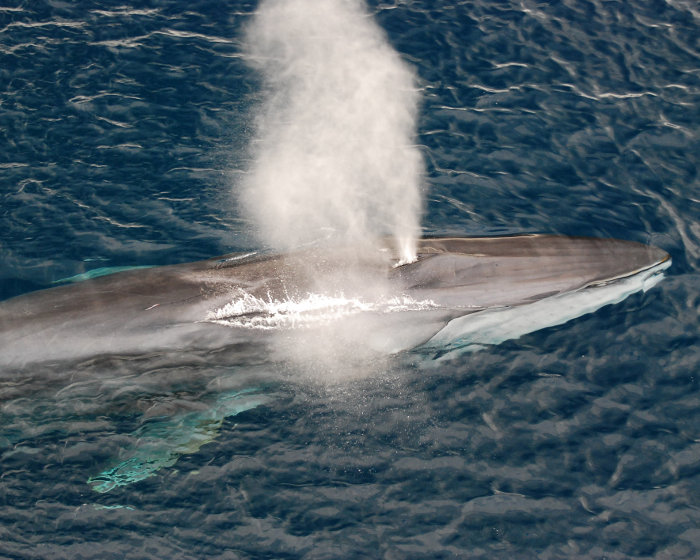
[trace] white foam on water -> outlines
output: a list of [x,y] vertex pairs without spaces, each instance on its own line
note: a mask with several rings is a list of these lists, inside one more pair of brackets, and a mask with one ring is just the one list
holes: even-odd
[[270,298],[266,300],[242,291],[237,297],[222,307],[208,313],[206,321],[226,326],[250,329],[277,330],[318,327],[363,313],[369,312],[381,314],[440,309],[439,305],[430,300],[416,300],[408,296],[404,295],[372,301],[367,301],[360,297],[348,297],[341,293],[333,295],[310,293],[302,298],[279,300]]

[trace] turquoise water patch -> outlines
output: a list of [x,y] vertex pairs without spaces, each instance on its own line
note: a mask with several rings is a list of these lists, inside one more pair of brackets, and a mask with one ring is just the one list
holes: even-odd
[[151,268],[153,267],[143,265],[141,266],[126,266],[102,267],[94,269],[69,277],[60,279],[53,282],[55,284],[74,283],[109,275],[124,271]]
[[258,387],[219,395],[212,407],[202,411],[190,412],[183,415],[171,417],[161,417],[150,421],[131,434],[135,441],[134,445],[126,452],[128,458],[94,476],[89,478],[88,482],[96,492],[105,493],[115,488],[128,485],[143,480],[152,476],[161,469],[174,465],[182,455],[195,453],[204,445],[214,440],[218,435],[224,419],[254,408],[269,401],[270,397],[258,393]]

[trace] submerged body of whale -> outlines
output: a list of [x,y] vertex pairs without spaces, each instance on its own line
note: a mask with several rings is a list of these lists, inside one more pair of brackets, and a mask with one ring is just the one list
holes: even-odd
[[413,348],[427,359],[499,343],[545,327],[560,324],[657,284],[671,259],[660,249],[625,241],[531,235],[514,237],[420,239],[416,262],[401,265],[389,245],[362,251],[343,249],[311,249],[285,255],[248,254],[227,256],[189,264],[126,271],[20,296],[0,303],[0,447],[11,448],[59,423],[61,432],[70,433],[73,423],[78,437],[98,417],[101,422],[127,407],[137,409],[138,428],[127,434],[106,428],[102,448],[113,450],[100,472],[87,480],[95,491],[106,492],[147,478],[215,438],[224,419],[271,401],[274,393],[274,364],[299,360],[302,368],[332,370],[338,364],[367,373],[366,361]]
[[[134,355],[172,350],[182,352],[266,341],[277,333],[295,329],[326,328],[329,323],[363,321],[364,342],[381,352],[391,353],[421,346],[463,346],[472,343],[498,342],[579,316],[652,285],[660,272],[671,264],[668,254],[656,248],[628,241],[538,235],[486,238],[444,238],[419,240],[416,262],[397,266],[397,258],[388,246],[360,253],[341,249],[316,249],[285,255],[234,255],[187,264],[128,271],[24,295],[0,303],[0,368],[6,372],[21,370],[36,364],[80,360],[102,355]],[[492,341],[482,336],[480,340],[467,338],[486,317],[496,315],[488,324],[503,322],[503,332]],[[508,333],[516,316],[527,323]]]

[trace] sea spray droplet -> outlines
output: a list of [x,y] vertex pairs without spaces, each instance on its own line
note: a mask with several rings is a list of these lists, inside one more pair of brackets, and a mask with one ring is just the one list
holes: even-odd
[[415,240],[419,233],[422,206],[420,188],[423,172],[423,159],[414,142],[419,96],[413,72],[388,43],[383,31],[369,16],[363,3],[355,0],[263,0],[246,35],[247,60],[262,73],[266,91],[256,119],[256,139],[251,148],[254,161],[240,188],[241,205],[255,221],[262,242],[282,251],[329,236],[344,243],[364,245],[387,233],[400,240],[401,261],[409,262],[415,259]]

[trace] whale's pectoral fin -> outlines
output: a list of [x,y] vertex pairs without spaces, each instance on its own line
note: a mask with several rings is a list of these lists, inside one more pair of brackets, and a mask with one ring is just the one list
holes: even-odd
[[269,401],[270,397],[259,392],[260,388],[251,388],[243,390],[219,395],[213,406],[203,411],[190,412],[180,416],[152,419],[131,434],[135,442],[126,453],[128,458],[88,479],[88,482],[96,492],[105,493],[117,487],[124,486],[146,479],[161,469],[175,464],[180,456],[195,453],[204,445],[212,441],[217,437],[224,419],[254,408]]

